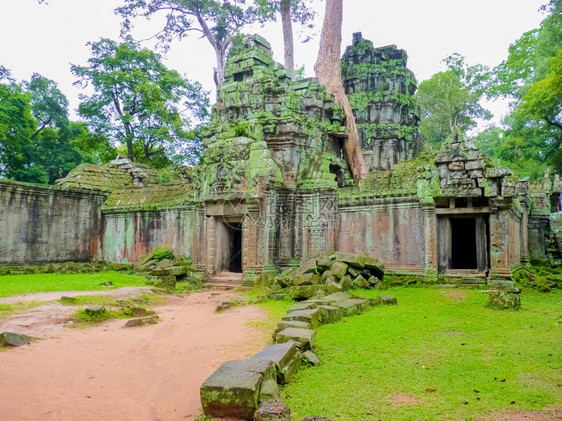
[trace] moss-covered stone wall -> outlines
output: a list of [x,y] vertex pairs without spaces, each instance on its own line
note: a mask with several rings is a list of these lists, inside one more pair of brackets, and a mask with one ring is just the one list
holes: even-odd
[[71,261],[88,261],[101,259],[101,236],[103,225],[101,213],[101,206],[107,195],[86,190],[73,189],[65,190],[55,187],[50,187],[0,180],[0,264],[36,264]]

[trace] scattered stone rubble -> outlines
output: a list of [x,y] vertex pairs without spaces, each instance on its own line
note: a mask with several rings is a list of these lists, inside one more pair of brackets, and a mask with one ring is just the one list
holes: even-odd
[[384,266],[376,259],[365,256],[348,253],[334,252],[323,256],[307,260],[299,267],[286,275],[277,277],[277,286],[288,293],[295,300],[307,299],[315,295],[319,290],[330,294],[341,291],[346,291],[353,288],[358,289],[372,288],[383,289]]
[[320,364],[320,360],[313,352],[316,330],[320,325],[339,321],[343,317],[358,314],[366,310],[372,305],[389,304],[397,304],[396,298],[386,295],[382,295],[372,300],[356,297],[346,292],[340,291],[323,297],[316,296],[294,305],[277,325],[273,337],[276,343],[268,346],[248,360],[229,361],[222,364],[203,384],[200,389],[201,401],[205,415],[213,417],[229,417],[250,420],[290,420],[290,410],[279,399],[279,386],[288,383],[301,365],[303,360],[312,365]]

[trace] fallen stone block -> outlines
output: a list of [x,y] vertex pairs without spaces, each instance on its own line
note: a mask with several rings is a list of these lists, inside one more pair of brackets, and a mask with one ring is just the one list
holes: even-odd
[[357,255],[349,253],[345,253],[337,252],[336,255],[336,260],[343,262],[350,266],[353,266],[357,268],[362,269],[365,267],[365,257],[360,255]]
[[278,385],[276,381],[272,379],[268,379],[263,382],[261,386],[258,400],[260,404],[271,400],[280,398],[280,390]]
[[304,300],[314,296],[317,291],[319,287],[318,285],[304,285],[300,286],[293,286],[288,289],[290,297],[295,300]]
[[287,342],[266,346],[263,350],[253,356],[251,359],[263,359],[272,361],[275,365],[276,371],[276,379],[278,384],[287,384],[289,381],[299,368],[301,364],[301,352],[296,342],[289,341]]
[[352,298],[350,299],[335,302],[334,305],[341,308],[344,316],[349,316],[353,315],[358,314],[365,310],[369,307],[369,300],[367,299]]
[[61,304],[72,305],[77,303],[77,299],[74,297],[62,296],[59,301],[60,301]]
[[341,278],[340,283],[341,287],[343,291],[346,291],[352,288],[353,286],[353,281],[350,275],[346,275]]
[[273,362],[268,360],[236,360],[223,363],[213,374],[205,380],[200,389],[201,402],[205,415],[213,417],[227,417],[253,420],[254,412],[258,409],[260,390],[262,385],[265,381],[273,379],[275,374],[275,367]]
[[300,321],[305,322],[310,324],[312,329],[316,329],[320,323],[320,313],[318,309],[310,309],[306,310],[300,310],[291,312],[282,318],[282,320],[287,321]]
[[332,260],[326,257],[322,257],[322,258],[316,260],[317,271],[322,272],[329,270],[332,263]]
[[254,421],[291,421],[291,414],[290,409],[284,401],[280,399],[272,399],[261,404],[257,410],[254,415]]
[[364,257],[364,262],[366,270],[367,269],[375,276],[379,279],[382,280],[384,279],[384,265],[380,263],[377,259],[369,257]]
[[187,269],[183,266],[173,266],[166,269],[169,271],[169,275],[178,276],[185,276],[187,273]]
[[320,324],[326,324],[335,323],[341,320],[342,314],[342,310],[340,307],[328,305],[322,305],[317,308],[320,310]]
[[278,343],[283,343],[287,342],[292,341],[298,342],[300,347],[303,351],[309,350],[312,348],[315,335],[315,331],[311,329],[287,328],[277,334],[276,341]]
[[370,283],[361,275],[358,275],[353,281],[353,286],[356,288],[365,289],[370,287]]
[[29,344],[31,342],[31,338],[27,335],[23,335],[11,332],[4,332],[0,334],[0,346],[5,347],[9,346],[14,347],[18,347]]
[[503,290],[492,290],[490,291],[486,291],[488,294],[488,300],[487,304],[489,307],[501,309],[519,309],[521,306],[521,300],[519,292],[515,292]]
[[309,259],[305,261],[297,268],[292,272],[288,275],[292,278],[293,278],[306,274],[310,273],[314,273],[316,270],[316,260],[314,257],[313,259]]
[[321,363],[321,362],[317,356],[316,355],[316,354],[311,351],[305,351],[302,355],[303,358],[307,360],[310,364],[314,366],[322,364]]
[[157,324],[159,320],[160,320],[158,316],[149,316],[151,317],[146,317],[135,319],[131,319],[127,321],[124,327],[126,328],[137,327],[146,325],[150,325]]
[[325,300],[330,304],[332,304],[336,302],[336,301],[340,301],[352,298],[354,298],[352,295],[346,292],[338,292],[334,293],[324,297],[323,300]]
[[351,276],[355,277],[360,276],[363,270],[359,268],[353,266],[349,266],[348,271],[348,272]]
[[316,308],[317,306],[316,302],[313,302],[309,300],[308,300],[301,302],[294,305],[288,310],[289,312],[303,310]]
[[336,277],[337,279],[341,279],[347,273],[348,265],[345,263],[338,261],[334,261],[336,262],[333,262],[330,268],[330,272],[332,276]]
[[85,308],[85,312],[88,316],[93,317],[100,316],[106,313],[106,309],[104,306],[100,305],[95,305]]
[[296,286],[313,285],[318,283],[316,277],[314,273],[308,273],[301,275],[292,277],[293,285]]
[[311,329],[311,327],[310,323],[298,321],[282,321],[277,324],[277,325],[273,334],[272,337],[275,340],[278,333],[283,330],[289,327],[299,328],[306,329]]
[[171,272],[169,268],[164,269],[158,268],[156,269],[154,269],[149,272],[149,276],[158,276],[156,277],[170,276],[171,274]]
[[384,295],[379,295],[380,300],[381,298],[381,303],[387,305],[397,305],[397,300],[395,297],[388,295],[382,294]]

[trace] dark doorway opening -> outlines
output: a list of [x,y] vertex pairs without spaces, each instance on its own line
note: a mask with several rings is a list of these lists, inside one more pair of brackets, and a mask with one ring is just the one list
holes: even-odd
[[476,231],[476,218],[450,218],[451,228],[451,238],[452,242],[451,259],[450,265],[451,269],[477,269]]
[[229,246],[230,250],[229,257],[229,271],[231,272],[242,273],[242,223],[228,223],[230,244]]

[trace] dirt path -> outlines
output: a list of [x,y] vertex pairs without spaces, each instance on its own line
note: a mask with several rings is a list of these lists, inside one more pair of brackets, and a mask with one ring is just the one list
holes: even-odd
[[16,420],[163,420],[192,420],[200,414],[199,385],[225,360],[245,358],[260,350],[268,341],[266,333],[255,327],[246,326],[248,321],[265,319],[265,314],[260,309],[250,306],[238,307],[222,313],[214,313],[217,302],[230,298],[229,293],[205,292],[194,296],[172,297],[166,305],[155,308],[162,321],[156,325],[125,329],[123,320],[110,321],[98,327],[82,330],[65,328],[55,337],[38,341],[23,347],[0,353],[0,406],[3,419]]

